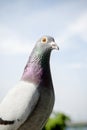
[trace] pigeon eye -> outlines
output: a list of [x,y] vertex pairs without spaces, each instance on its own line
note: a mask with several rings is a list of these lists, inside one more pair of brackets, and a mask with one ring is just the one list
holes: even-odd
[[43,43],[47,43],[47,38],[45,37],[43,37],[41,41]]

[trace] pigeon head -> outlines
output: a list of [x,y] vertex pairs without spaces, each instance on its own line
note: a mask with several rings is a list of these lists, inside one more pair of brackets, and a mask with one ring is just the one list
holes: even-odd
[[59,49],[59,48],[55,42],[54,38],[50,36],[42,36],[36,43],[36,44],[33,50],[32,51],[32,52],[26,65],[24,71],[22,78],[24,80],[30,81],[36,83],[40,81],[41,77],[42,76],[44,72],[48,72],[49,68],[49,62],[51,50],[55,49]]
[[55,42],[54,38],[50,36],[42,36],[37,42],[35,48],[36,48],[39,53],[40,51],[40,54],[48,53],[52,50],[55,49],[59,49],[59,48]]
[[33,62],[33,60],[37,59],[35,58],[40,59],[40,62],[47,61],[48,61],[48,60],[50,56],[50,52],[54,49],[59,49],[59,48],[55,42],[54,38],[50,36],[42,36],[36,43],[36,44],[30,56],[30,62]]

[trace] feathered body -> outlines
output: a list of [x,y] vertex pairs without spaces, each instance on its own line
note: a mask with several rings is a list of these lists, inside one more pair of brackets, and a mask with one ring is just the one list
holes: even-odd
[[25,67],[24,72],[18,84],[9,92],[0,105],[0,130],[41,130],[45,124],[48,118],[52,111],[54,103],[54,93],[52,81],[51,77],[49,61],[50,61],[50,55],[52,48],[52,44],[55,48],[58,46],[55,46],[53,37],[45,36],[44,38],[47,38],[45,42],[47,43],[41,43],[45,41],[43,40],[42,42],[42,38],[38,41],[31,54],[27,63]]

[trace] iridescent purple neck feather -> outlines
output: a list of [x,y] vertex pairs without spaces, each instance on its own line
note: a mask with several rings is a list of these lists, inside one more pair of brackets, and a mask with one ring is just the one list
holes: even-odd
[[52,51],[48,51],[48,53],[41,54],[34,51],[36,50],[34,48],[33,50],[25,67],[24,72],[22,76],[22,80],[30,82],[37,84],[39,84],[42,80],[43,79],[47,78],[46,77],[46,74],[47,76],[50,72],[49,62],[50,56],[50,52]]

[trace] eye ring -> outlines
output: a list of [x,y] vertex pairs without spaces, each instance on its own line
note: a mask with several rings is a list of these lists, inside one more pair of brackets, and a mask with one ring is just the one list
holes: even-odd
[[41,40],[42,43],[47,43],[47,37],[43,37]]

